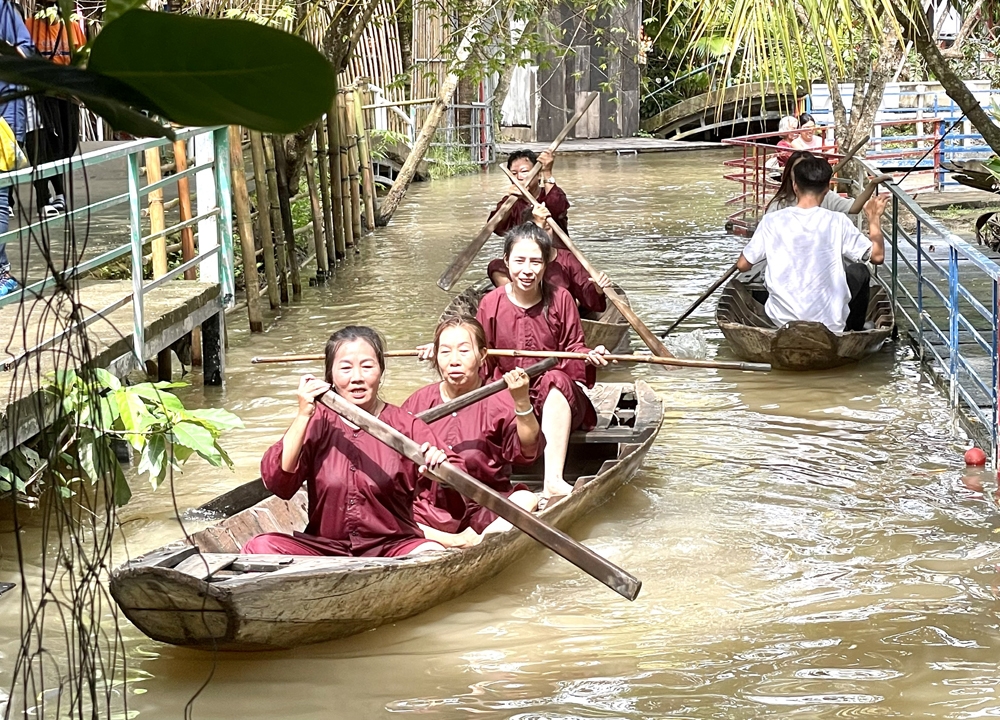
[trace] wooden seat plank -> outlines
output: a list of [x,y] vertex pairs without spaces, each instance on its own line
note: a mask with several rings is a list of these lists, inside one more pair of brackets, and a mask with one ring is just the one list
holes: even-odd
[[196,554],[188,558],[175,567],[175,570],[203,580],[209,578],[216,572],[230,566],[237,558],[237,554],[226,554],[209,553],[205,554]]

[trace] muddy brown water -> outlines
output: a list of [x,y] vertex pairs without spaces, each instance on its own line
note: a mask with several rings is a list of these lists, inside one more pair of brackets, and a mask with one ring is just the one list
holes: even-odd
[[[121,620],[130,667],[125,692],[130,718],[175,718],[211,673],[212,679],[193,705],[195,718],[366,718],[409,714],[437,718],[534,718],[981,717],[1000,715],[996,563],[1000,562],[993,475],[966,473],[959,458],[965,442],[945,402],[904,348],[891,348],[861,364],[829,372],[756,374],[640,367],[613,370],[608,379],[645,378],[667,401],[663,429],[634,482],[571,533],[644,580],[642,595],[630,604],[541,549],[482,587],[420,616],[342,641],[277,653],[216,656],[155,643]],[[347,322],[373,323],[397,349],[425,341],[447,297],[434,283],[450,259],[478,227],[505,183],[497,173],[413,187],[393,223],[343,266],[331,286],[308,289],[302,302],[281,312],[262,335],[248,336],[242,315],[232,317],[226,389],[190,388],[182,392],[188,405],[225,406],[247,424],[223,440],[237,466],[233,473],[191,463],[174,481],[177,506],[189,508],[257,475],[260,455],[283,432],[293,413],[296,378],[310,366],[250,366],[251,356],[320,350],[325,335]],[[721,179],[724,152],[560,158],[555,174],[572,199],[571,229],[595,264],[627,287],[638,314],[653,327],[664,327],[732,262],[742,243],[721,231],[733,186]],[[135,555],[179,536],[168,487],[153,492],[140,486],[122,518],[128,552]],[[0,685],[9,686],[19,634],[18,597],[0,596]],[[385,396],[396,403],[432,377],[426,369],[405,358],[390,361]],[[706,331],[713,355],[730,357],[707,303],[684,327]],[[0,536],[0,579],[18,581],[12,534]],[[37,528],[21,533],[26,546],[37,543]],[[118,542],[115,561],[124,560],[125,544]]]

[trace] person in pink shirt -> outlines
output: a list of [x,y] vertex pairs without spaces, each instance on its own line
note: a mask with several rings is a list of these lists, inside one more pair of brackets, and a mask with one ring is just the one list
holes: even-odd
[[[385,366],[382,338],[372,328],[351,325],[333,334],[327,343],[325,381],[307,374],[299,382],[297,415],[283,437],[265,453],[260,467],[264,485],[280,498],[290,499],[305,482],[308,493],[308,523],[303,532],[258,534],[243,546],[244,553],[331,556],[397,556],[443,549],[441,545],[424,537],[413,516],[413,507],[425,468],[434,468],[446,460],[465,471],[465,465],[457,454],[444,451],[445,443],[422,421],[399,408],[383,401],[378,393]],[[425,465],[420,467],[315,400],[330,390],[421,444]],[[452,499],[461,505],[461,496]]]
[[[508,390],[487,397],[434,422],[433,429],[462,458],[469,473],[528,512],[535,509],[539,499],[524,485],[511,485],[512,465],[530,466],[542,453],[544,443],[529,395],[530,380],[524,369],[516,367],[502,375]],[[417,390],[402,405],[402,409],[417,415],[480,388],[483,383],[481,371],[487,360],[485,331],[473,317],[456,315],[443,318],[436,329],[432,356],[441,380]],[[420,493],[414,506],[414,515],[425,536],[447,546],[466,546],[478,544],[485,533],[509,530],[510,524],[489,510],[470,501],[456,505],[437,483],[433,482]]]

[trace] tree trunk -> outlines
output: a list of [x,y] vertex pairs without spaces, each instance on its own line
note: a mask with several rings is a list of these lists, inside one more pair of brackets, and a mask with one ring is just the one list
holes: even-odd
[[410,152],[389,192],[381,203],[376,225],[381,226],[387,225],[405,194],[419,164],[423,159],[438,128],[460,80],[460,76],[473,50],[473,42],[486,17],[486,10],[480,5],[476,10],[481,14],[475,15],[466,28],[462,41],[450,66],[449,71],[429,112]]
[[956,102],[983,137],[994,153],[1000,154],[1000,127],[994,122],[962,80],[930,36],[926,23],[919,17],[914,21],[907,17],[904,12],[897,10],[896,17],[904,35],[912,40],[916,51],[924,61],[928,69],[941,84],[950,98]]

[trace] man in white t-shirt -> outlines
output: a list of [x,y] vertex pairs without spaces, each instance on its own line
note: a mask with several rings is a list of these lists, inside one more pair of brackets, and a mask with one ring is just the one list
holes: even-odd
[[800,161],[792,170],[797,205],[767,214],[760,221],[751,240],[742,253],[737,264],[739,271],[746,272],[754,264],[766,259],[765,284],[769,292],[764,311],[778,328],[791,321],[819,321],[835,332],[863,329],[868,300],[869,273],[864,265],[851,266],[850,281],[844,262],[881,264],[884,260],[884,245],[880,221],[887,204],[887,196],[874,196],[864,207],[869,226],[869,237],[865,237],[845,215],[819,207],[829,189],[832,172],[826,159],[809,156]]

